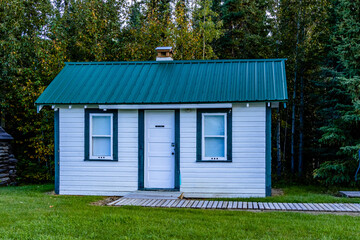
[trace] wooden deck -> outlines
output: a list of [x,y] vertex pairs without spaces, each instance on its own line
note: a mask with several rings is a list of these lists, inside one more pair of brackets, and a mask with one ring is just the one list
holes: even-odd
[[339,193],[347,197],[352,198],[360,198],[360,191],[340,191]]
[[124,197],[108,204],[110,206],[136,206],[149,207],[172,208],[181,208],[204,209],[228,209],[251,210],[259,210],[264,211],[268,210],[275,211],[301,211],[324,212],[360,212],[360,203],[281,203],[259,202],[249,202],[227,201],[192,200],[170,199],[146,198],[132,198]]

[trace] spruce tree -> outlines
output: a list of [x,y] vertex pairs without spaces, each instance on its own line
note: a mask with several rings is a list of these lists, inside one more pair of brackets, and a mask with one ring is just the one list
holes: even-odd
[[327,107],[323,109],[322,113],[328,119],[322,128],[323,134],[320,140],[326,150],[324,154],[326,160],[315,172],[315,177],[320,179],[329,184],[341,184],[348,183],[355,184],[354,180],[354,176],[358,163],[358,152],[360,148],[360,69],[360,0],[339,0],[334,2],[333,17],[335,21],[332,28],[331,40],[330,44],[332,50],[329,54],[328,60],[329,76],[323,84],[328,90],[328,96],[325,96]]
[[226,59],[229,58],[262,58],[271,57],[271,49],[272,45],[270,36],[272,27],[270,19],[267,14],[273,4],[273,0],[246,0],[242,1],[234,0],[225,0],[221,7],[221,18],[223,22],[224,34],[216,43],[216,51],[220,58]]

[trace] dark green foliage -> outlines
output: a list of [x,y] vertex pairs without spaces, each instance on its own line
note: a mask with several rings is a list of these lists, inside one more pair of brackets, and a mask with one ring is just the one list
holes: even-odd
[[272,30],[272,26],[270,23],[271,19],[267,15],[267,11],[271,8],[272,0],[248,0],[244,1],[232,0],[225,0],[220,8],[218,5],[214,9],[221,9],[221,18],[223,21],[224,34],[216,43],[216,49],[219,53],[219,57],[224,59],[233,58],[269,58],[274,57],[272,49],[274,47],[273,40],[269,35]]
[[[271,58],[280,57],[289,58],[286,63],[289,101],[286,109],[281,104],[279,113],[280,123],[278,128],[277,116],[273,114],[273,144],[273,170],[279,164],[279,181],[299,179],[306,182],[319,180],[328,184],[354,184],[354,176],[357,164],[357,151],[360,145],[360,0],[241,0],[146,0],[142,1],[108,0],[42,0],[38,1],[2,0],[0,6],[0,117],[5,116],[5,129],[15,137],[14,150],[19,162],[20,181],[37,182],[51,180],[53,173],[53,111],[45,108],[38,115],[33,105],[35,100],[61,69],[65,61],[114,61],[155,60],[154,48],[160,46],[174,46],[174,59]],[[280,152],[276,148],[276,136],[280,137]]]
[[359,99],[360,95],[360,1],[346,0],[333,1],[332,16],[334,17],[330,39],[331,52],[329,54],[328,68],[332,69],[323,85],[329,90],[328,94],[323,97],[325,103],[320,111],[326,119],[324,125],[321,129],[323,133],[320,141],[328,151],[322,155],[325,162],[315,171],[315,177],[319,178],[328,184],[355,184],[354,180],[354,176],[359,160],[358,152],[360,148],[360,103]]

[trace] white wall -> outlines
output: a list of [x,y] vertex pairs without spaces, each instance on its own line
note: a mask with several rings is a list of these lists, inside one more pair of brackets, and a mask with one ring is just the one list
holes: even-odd
[[[196,109],[189,111],[184,109],[180,111],[180,150],[181,191],[188,197],[236,197],[265,196],[265,135],[266,113],[265,103],[251,103],[247,109],[246,104],[233,104],[232,118],[233,122],[233,161],[229,163],[196,162]],[[119,146],[118,151],[119,161],[115,162],[105,161],[84,161],[84,107],[78,108],[74,107],[72,109],[60,108],[60,194],[93,195],[123,195],[130,191],[136,191],[138,187],[138,110],[119,110],[118,123],[118,140]]]
[[119,110],[118,121],[118,153],[119,161],[115,162],[107,161],[84,161],[84,108],[71,108],[73,109],[61,108],[59,121],[60,125],[60,194],[93,195],[122,195],[130,191],[136,191],[138,186],[138,110]]
[[249,108],[244,104],[233,104],[232,120],[233,118],[233,145],[232,162],[217,163],[205,162],[196,162],[196,109],[189,111],[181,110],[180,115],[180,144],[181,148],[180,152],[181,160],[180,164],[181,178],[181,190],[188,197],[249,197],[254,196],[261,197],[265,197],[265,135],[266,113],[265,103],[250,103]]

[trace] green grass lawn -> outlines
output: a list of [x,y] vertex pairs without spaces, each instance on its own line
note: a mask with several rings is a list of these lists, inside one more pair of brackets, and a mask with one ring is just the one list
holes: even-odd
[[[268,202],[277,202],[300,203],[360,203],[360,198],[349,198],[338,195],[339,190],[360,190],[358,189],[354,189],[334,188],[336,187],[328,188],[320,186],[310,186],[302,185],[298,186],[294,185],[295,186],[284,186],[280,188],[284,191],[284,195],[268,197],[264,198],[237,198],[232,200],[241,201],[245,201]],[[226,200],[224,199],[219,199],[219,198],[215,200]]]
[[43,185],[39,186],[28,186],[0,188],[0,239],[360,239],[360,216],[345,216],[325,214],[316,215],[312,214],[284,212],[257,212],[214,210],[167,209],[158,209],[134,207],[111,207],[90,205],[90,203],[104,198],[101,197],[85,196],[56,196],[45,193],[52,190],[53,185]]

